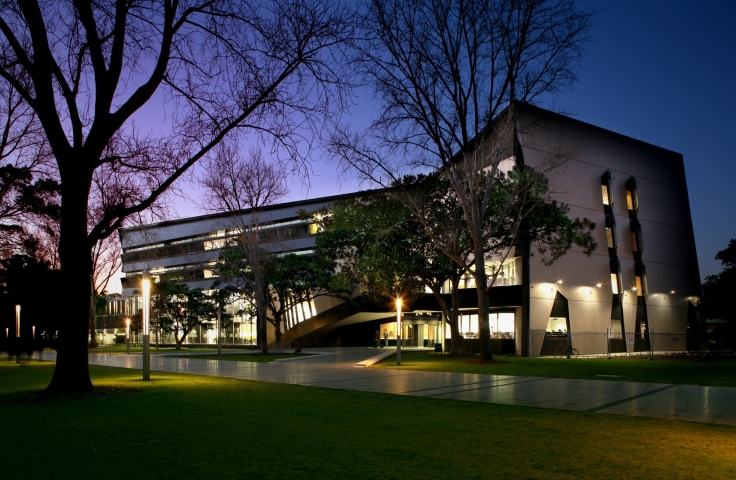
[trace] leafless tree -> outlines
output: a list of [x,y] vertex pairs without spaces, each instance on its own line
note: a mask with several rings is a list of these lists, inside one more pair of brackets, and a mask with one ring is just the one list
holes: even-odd
[[[215,155],[205,163],[206,175],[200,180],[205,189],[204,202],[205,209],[212,212],[226,212],[230,214],[231,224],[237,235],[236,245],[240,250],[241,256],[237,256],[243,263],[238,266],[229,266],[231,270],[248,270],[246,276],[240,275],[240,280],[245,282],[255,298],[258,326],[258,340],[263,354],[268,354],[268,346],[266,326],[268,320],[266,311],[268,307],[267,303],[268,285],[266,275],[267,263],[271,260],[277,240],[272,229],[268,229],[261,221],[261,212],[263,207],[270,205],[287,195],[285,171],[280,165],[266,162],[260,150],[251,150],[247,160],[238,155],[237,147],[223,143],[218,147]],[[227,257],[222,260],[227,262]]]
[[[0,74],[36,114],[55,159],[62,186],[60,241],[64,320],[58,331],[60,341],[55,372],[48,390],[59,391],[80,391],[92,389],[87,366],[87,312],[89,304],[92,249],[98,240],[108,237],[130,217],[150,208],[173,184],[225,137],[236,132],[272,141],[276,153],[297,163],[306,161],[312,135],[323,119],[344,106],[345,75],[340,70],[340,46],[352,33],[342,9],[328,0],[277,0],[269,2],[226,0],[174,0],[162,2],[84,1],[0,0]],[[100,170],[114,177],[127,194],[108,206],[91,228],[87,223],[92,181]],[[133,122],[134,115],[154,98],[165,98],[171,122],[163,133],[138,131]]]
[[[519,106],[541,102],[568,88],[576,79],[575,69],[589,39],[591,13],[580,8],[570,0],[372,0],[364,5],[362,18],[366,41],[359,43],[357,59],[381,103],[380,115],[373,123],[369,134],[356,134],[345,128],[338,129],[333,138],[333,153],[343,160],[348,169],[373,182],[386,186],[393,184],[407,171],[440,169],[448,179],[461,205],[464,220],[473,242],[472,265],[465,271],[476,279],[483,359],[491,359],[487,289],[490,285],[485,263],[490,255],[499,255],[487,243],[495,234],[485,221],[491,207],[491,195],[499,172],[507,168],[504,160],[514,161],[520,134],[517,114]],[[422,205],[409,200],[410,205],[436,245],[459,264],[463,264],[434,232],[432,224],[423,220]]]
[[39,255],[53,265],[57,263],[53,248],[46,248],[48,244],[53,244],[53,233],[59,229],[54,228],[58,220],[58,185],[53,167],[49,163],[49,152],[43,137],[41,127],[33,111],[18,93],[10,87],[9,83],[0,78],[0,256],[7,256],[15,253],[32,250],[34,255]]

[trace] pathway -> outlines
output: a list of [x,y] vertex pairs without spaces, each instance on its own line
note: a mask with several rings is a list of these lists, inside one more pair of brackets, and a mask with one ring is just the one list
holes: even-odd
[[[663,418],[736,425],[736,388],[594,380],[584,380],[551,378],[358,368],[353,367],[357,363],[377,354],[374,348],[344,348],[340,349],[320,349],[325,355],[310,356],[296,361],[265,363],[207,360],[195,358],[177,358],[162,354],[152,355],[151,370],[158,371],[227,377],[242,379],[384,393],[536,407]],[[90,364],[140,369],[142,362],[141,354],[121,355],[89,354]]]

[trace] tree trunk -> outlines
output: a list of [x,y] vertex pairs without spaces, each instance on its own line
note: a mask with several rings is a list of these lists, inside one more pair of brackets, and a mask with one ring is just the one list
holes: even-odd
[[282,337],[281,325],[282,315],[280,311],[273,311],[274,315],[275,337],[275,342],[276,348],[281,348],[281,335]]
[[260,281],[256,286],[256,304],[258,324],[258,340],[262,355],[268,355],[267,329],[266,327],[267,321],[266,319],[265,302],[262,291],[260,287]]
[[88,346],[90,299],[90,278],[92,273],[91,250],[87,238],[87,213],[88,201],[87,196],[90,188],[91,178],[86,178],[84,173],[78,171],[62,176],[62,197],[59,253],[61,270],[59,284],[54,287],[61,289],[62,305],[59,313],[57,359],[53,376],[46,390],[50,392],[66,393],[91,391],[93,387],[89,374],[88,363]]
[[461,343],[461,339],[458,325],[459,309],[459,284],[460,276],[456,276],[451,279],[451,291],[452,298],[451,313],[449,318],[449,322],[451,331],[451,346],[450,355],[459,355],[465,353],[464,347]]
[[90,288],[91,292],[90,297],[89,320],[90,339],[89,344],[89,348],[97,348],[98,345],[96,335],[96,298],[94,284],[94,279],[92,275],[90,275]]
[[475,255],[476,279],[476,286],[478,302],[479,335],[481,342],[481,361],[492,361],[493,359],[491,348],[490,336],[488,295],[486,290],[487,284],[487,276],[485,270],[485,264],[483,251],[476,249]]

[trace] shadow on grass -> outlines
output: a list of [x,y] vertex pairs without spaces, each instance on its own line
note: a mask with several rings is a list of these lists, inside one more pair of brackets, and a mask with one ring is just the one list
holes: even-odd
[[55,402],[62,401],[75,401],[127,395],[135,393],[143,392],[142,388],[115,386],[97,386],[91,392],[77,393],[49,393],[44,390],[37,390],[17,392],[0,395],[0,403],[9,404],[34,404]]

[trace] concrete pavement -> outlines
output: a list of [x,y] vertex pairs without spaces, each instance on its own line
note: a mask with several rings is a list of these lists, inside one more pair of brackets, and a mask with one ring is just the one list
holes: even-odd
[[[264,363],[208,360],[192,357],[178,358],[164,354],[152,355],[151,370],[164,372],[205,375],[330,388],[525,406],[685,420],[721,424],[736,425],[736,388],[594,380],[585,380],[533,377],[355,368],[354,364],[377,354],[374,348],[319,349],[322,354],[284,362]],[[142,359],[140,354],[122,355],[89,354],[90,364],[137,369],[141,369]]]

